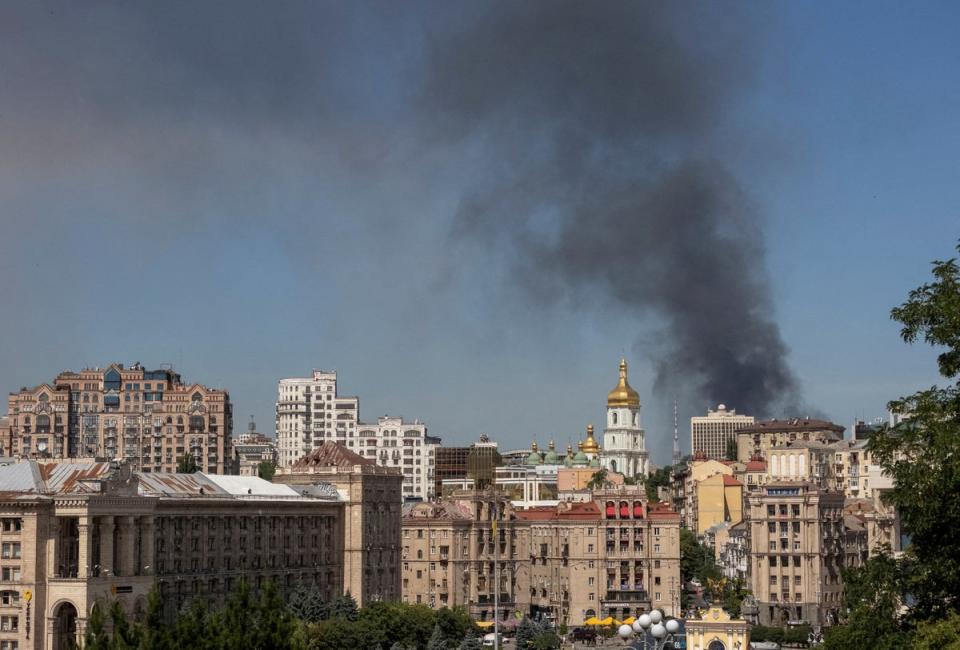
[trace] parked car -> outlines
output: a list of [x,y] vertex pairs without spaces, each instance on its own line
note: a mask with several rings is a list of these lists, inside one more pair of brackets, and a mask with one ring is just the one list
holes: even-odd
[[[482,645],[485,647],[494,647],[497,636],[495,633],[492,632],[484,635]],[[502,633],[499,635],[499,645],[502,649],[504,642],[504,638]]]

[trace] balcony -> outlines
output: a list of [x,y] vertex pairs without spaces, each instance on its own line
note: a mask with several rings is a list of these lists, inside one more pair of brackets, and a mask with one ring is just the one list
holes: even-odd
[[608,589],[605,601],[630,602],[642,602],[649,601],[649,594],[643,589],[620,589],[612,590]]

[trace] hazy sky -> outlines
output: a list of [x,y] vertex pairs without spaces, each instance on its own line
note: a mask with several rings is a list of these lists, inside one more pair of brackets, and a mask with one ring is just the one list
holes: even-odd
[[387,413],[423,420],[449,444],[469,442],[485,431],[507,448],[555,438],[561,447],[579,438],[588,422],[600,423],[621,353],[628,358],[655,462],[669,458],[675,395],[684,421],[721,401],[766,416],[821,414],[842,424],[884,414],[886,401],[937,381],[932,351],[902,345],[888,311],[928,277],[930,260],[950,256],[960,232],[960,44],[956,3],[321,3],[227,2],[6,3],[0,6],[0,383],[5,392],[52,379],[58,371],[120,362],[172,363],[187,379],[230,390],[238,431],[252,414],[272,434],[276,380],[318,368],[338,370],[343,394],[359,395],[364,420]]

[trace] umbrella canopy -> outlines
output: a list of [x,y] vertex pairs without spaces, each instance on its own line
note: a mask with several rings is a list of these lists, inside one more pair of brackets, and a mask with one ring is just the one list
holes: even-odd
[[602,625],[613,625],[615,621],[614,617],[608,616],[608,617],[604,619],[599,623]]
[[479,627],[484,629],[489,628],[494,626],[494,622],[490,621],[478,621],[474,623]]
[[629,616],[622,621],[622,625],[623,624],[631,625],[636,620],[634,616]]
[[604,624],[603,623],[600,619],[594,616],[589,618],[585,621],[585,625],[595,626]]

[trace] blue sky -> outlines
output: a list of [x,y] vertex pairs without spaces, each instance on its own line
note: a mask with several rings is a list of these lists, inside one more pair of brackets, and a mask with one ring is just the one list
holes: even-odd
[[[562,446],[580,436],[587,423],[602,421],[605,394],[615,383],[619,355],[628,356],[655,462],[670,456],[672,395],[654,392],[652,352],[662,334],[655,311],[625,308],[588,288],[563,301],[541,300],[525,286],[517,248],[453,239],[449,233],[470,182],[500,169],[482,136],[459,150],[437,134],[450,127],[444,111],[417,102],[417,69],[438,65],[439,50],[504,5],[342,5],[186,5],[164,10],[130,3],[82,7],[56,4],[0,7],[0,235],[0,385],[7,391],[49,380],[61,369],[121,362],[172,363],[189,379],[230,389],[239,430],[251,413],[271,432],[276,380],[319,368],[339,370],[343,393],[360,395],[362,418],[390,413],[420,419],[451,444],[470,442],[485,431],[507,448],[553,437]],[[787,347],[803,405],[843,424],[884,414],[886,401],[936,381],[934,351],[902,344],[888,311],[928,277],[931,259],[949,257],[960,234],[960,99],[956,5],[948,3],[777,3],[719,6],[736,17],[725,27],[746,44],[719,72],[743,76],[696,130],[676,136],[687,155],[701,146],[726,164],[755,210],[765,246],[771,317]],[[680,405],[683,419],[698,413],[729,397],[686,391]],[[694,48],[705,22],[694,13],[676,17],[685,47]],[[539,140],[511,142],[536,162]],[[658,242],[641,241],[635,255],[648,256]],[[625,263],[594,255],[591,267]]]

